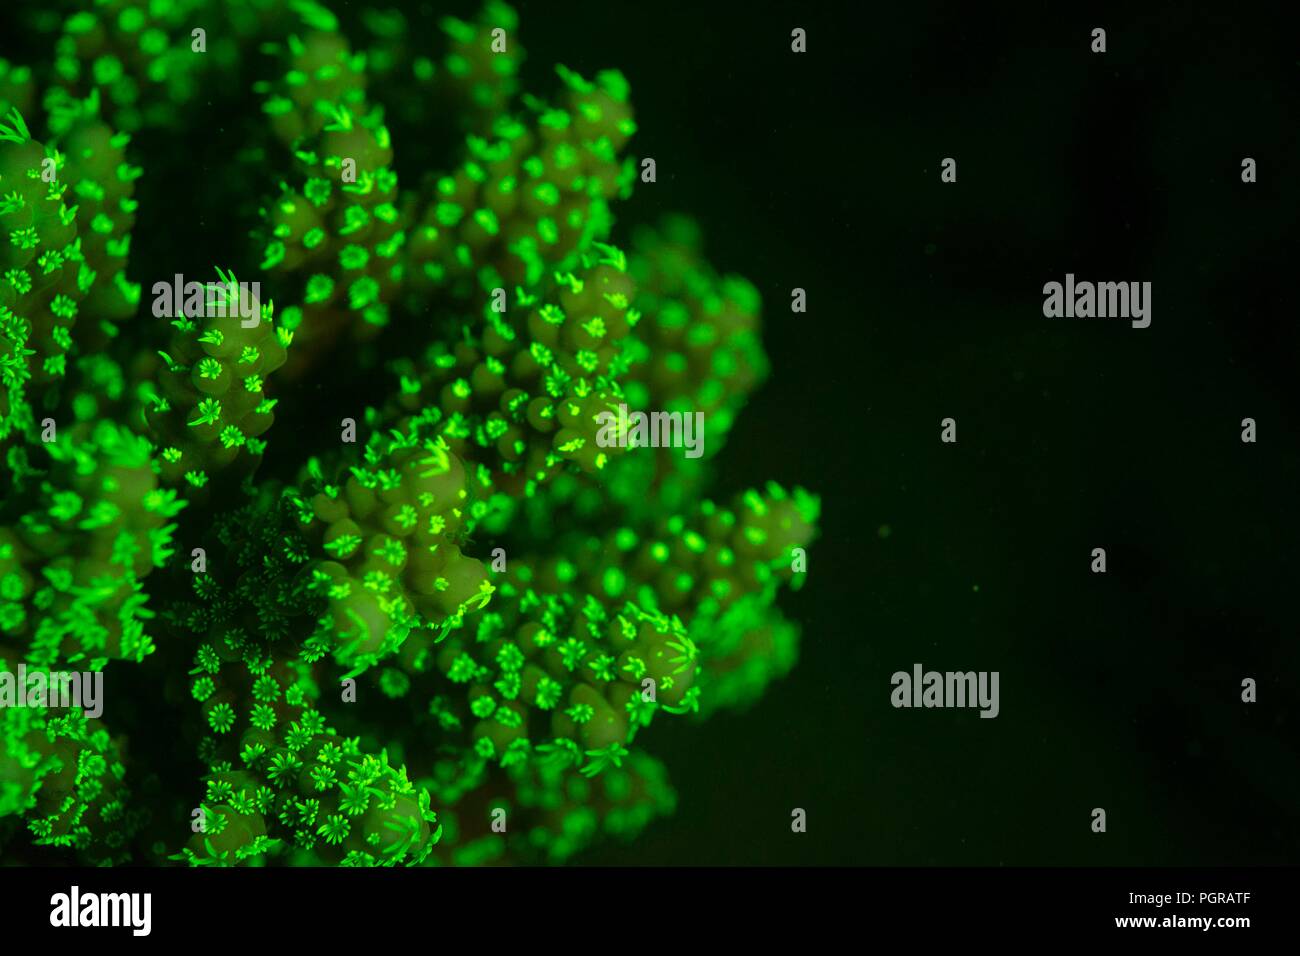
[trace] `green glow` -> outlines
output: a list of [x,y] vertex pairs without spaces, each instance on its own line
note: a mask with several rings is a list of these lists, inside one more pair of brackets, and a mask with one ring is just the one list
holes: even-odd
[[[776,606],[795,549],[812,542],[820,503],[808,492],[767,483],[724,501],[707,500],[707,465],[665,449],[604,444],[600,422],[620,406],[704,413],[711,458],[767,371],[755,287],[707,264],[698,227],[680,216],[628,231],[628,248],[611,245],[614,216],[636,180],[628,140],[636,131],[626,78],[611,70],[589,79],[560,66],[544,96],[523,93],[515,11],[492,0],[471,20],[443,18],[431,38],[401,11],[360,11],[361,37],[345,36],[328,3],[303,0],[114,0],[48,23],[49,71],[1,64],[0,181],[0,475],[8,516],[0,528],[0,668],[140,669],[169,687],[167,728],[109,707],[100,722],[51,708],[0,708],[0,855],[70,853],[80,864],[353,865],[566,861],[603,836],[633,837],[676,805],[653,726],[749,704],[795,664],[798,630]],[[176,184],[157,181],[168,164],[142,147],[182,129],[223,84],[256,73],[256,108],[228,118],[199,182],[228,220],[203,225],[247,246],[238,259],[261,290],[257,320],[152,307],[158,264],[131,258],[136,212],[164,217]],[[160,731],[194,743],[199,779],[145,763],[132,741]],[[433,109],[458,141],[433,167],[398,181],[395,158],[417,156]],[[496,835],[480,810],[488,796],[510,809],[510,831]],[[330,373],[351,361],[364,373],[348,395]],[[318,410],[339,405],[356,431],[352,441]],[[496,55],[488,42],[498,25],[509,32],[509,52]],[[239,280],[216,268],[211,302]],[[190,50],[195,22],[207,29],[207,54]],[[201,834],[188,826],[196,802],[207,822]],[[57,182],[42,181],[43,159],[55,159]],[[46,415],[58,421],[57,438],[41,436]]]

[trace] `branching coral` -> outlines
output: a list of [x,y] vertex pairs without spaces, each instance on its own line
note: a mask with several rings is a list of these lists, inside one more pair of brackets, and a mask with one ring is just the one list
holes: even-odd
[[[629,232],[629,252],[619,247],[614,208],[634,187],[629,84],[612,69],[590,81],[560,66],[554,105],[521,91],[515,13],[494,0],[472,21],[443,17],[420,41],[400,11],[347,10],[347,20],[312,0],[55,3],[27,25],[52,51],[50,65],[0,63],[0,484],[0,667],[106,673],[110,692],[101,718],[50,702],[0,708],[0,843],[7,857],[63,852],[82,862],[376,865],[566,860],[603,835],[630,838],[676,805],[650,727],[752,702],[794,663],[799,629],[775,605],[782,588],[801,585],[819,506],[811,493],[770,483],[722,503],[706,497],[711,463],[750,392],[767,376],[756,288],[705,263],[698,229],[684,217]],[[248,90],[232,175],[213,174],[235,228],[252,237],[244,258],[197,278],[199,293],[149,302],[155,283],[172,286],[172,270],[131,256],[141,208],[167,200],[153,176],[183,174],[135,143],[193,119],[209,90],[233,76]],[[710,436],[704,458],[601,440],[601,422],[622,407],[699,417]],[[123,744],[150,734],[149,720],[167,719],[195,761],[148,762]],[[321,424],[312,405],[348,369],[352,416]],[[446,144],[420,133],[431,102],[443,110]],[[152,687],[152,700],[115,706],[115,686]]]

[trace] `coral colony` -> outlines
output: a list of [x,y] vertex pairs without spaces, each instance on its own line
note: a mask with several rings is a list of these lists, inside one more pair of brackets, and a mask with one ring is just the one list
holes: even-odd
[[[631,838],[676,804],[649,725],[747,705],[793,666],[799,629],[776,608],[777,592],[800,585],[819,510],[814,495],[770,483],[719,502],[705,496],[708,468],[748,395],[767,376],[755,287],[709,268],[692,221],[670,216],[653,229],[614,222],[612,208],[639,180],[628,84],[615,70],[587,79],[559,66],[547,99],[520,92],[516,13],[490,1],[473,22],[444,17],[425,27],[391,10],[336,11],[306,0],[85,0],[34,5],[26,28],[53,63],[0,64],[0,661],[11,706],[0,707],[0,861],[222,865],[369,865],[563,861],[603,837]],[[246,257],[196,277],[131,255],[136,214],[171,205],[174,189],[217,192],[232,221],[186,227],[248,237]],[[212,133],[204,104],[233,77],[247,77],[248,115],[224,116],[201,183],[151,183],[151,155],[137,144],[184,124]],[[347,363],[371,363],[348,414],[324,416],[320,402]],[[662,443],[618,434],[642,408],[676,416]],[[430,110],[455,129],[439,159],[422,131]],[[670,447],[686,421],[688,442],[707,457]]]

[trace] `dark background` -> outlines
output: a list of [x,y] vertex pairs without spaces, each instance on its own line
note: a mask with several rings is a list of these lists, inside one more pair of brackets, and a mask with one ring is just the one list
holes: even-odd
[[[1290,30],[1253,7],[1182,4],[1129,13],[993,12],[973,4],[831,5],[729,3],[567,4],[519,3],[529,86],[543,85],[556,59],[585,73],[615,65],[629,76],[640,129],[631,151],[657,159],[658,180],[616,211],[629,225],[677,208],[701,219],[715,266],[747,276],[762,289],[773,376],[748,407],[719,462],[727,490],[772,477],[822,494],[824,534],[811,551],[808,586],[784,605],[804,626],[801,664],[748,714],[655,725],[648,745],[667,760],[680,794],[679,811],[628,847],[604,846],[585,862],[672,864],[1168,864],[1293,863],[1300,859],[1294,593],[1299,463],[1292,381],[1300,339],[1295,324],[1297,58]],[[893,710],[888,677],[919,662],[929,668],[1001,671],[1001,716],[988,721],[971,710]],[[1042,317],[1042,285],[1069,273],[1091,281],[1152,281],[1152,325]],[[940,419],[958,420],[958,445],[939,443]],[[808,314],[789,313],[791,287],[808,290]],[[1091,548],[1107,548],[1108,574],[1090,573]],[[957,158],[958,183],[940,183],[939,161]],[[1241,703],[1241,678],[1258,680],[1259,703]],[[808,30],[808,53],[790,53],[792,27]],[[1258,420],[1258,444],[1242,444],[1240,420]],[[807,809],[808,833],[790,832],[791,808]],[[1258,161],[1258,183],[1240,182],[1244,156]],[[1108,53],[1089,51],[1095,26],[1106,28]],[[1107,833],[1091,832],[1092,808],[1107,809]]]
[[[1300,346],[1295,298],[1297,57],[1293,30],[1257,6],[1183,3],[1128,12],[992,11],[973,3],[568,2],[519,0],[526,90],[553,92],[556,61],[587,75],[614,66],[629,77],[640,129],[629,151],[657,159],[658,180],[618,207],[616,238],[670,210],[700,219],[715,266],[755,281],[765,300],[765,341],[774,368],[717,459],[719,495],[774,479],[821,495],[823,534],[811,549],[807,586],[782,604],[804,628],[801,663],[748,713],[657,723],[644,742],[670,766],[679,809],[630,845],[604,844],[579,862],[626,864],[1233,864],[1300,862],[1300,780],[1294,592],[1300,452],[1292,380]],[[249,249],[245,235],[204,226],[229,219],[218,191],[179,190],[166,207],[142,207],[132,257],[196,275]],[[919,662],[928,669],[1000,671],[1001,716],[982,721],[975,710],[893,710],[889,675]],[[1070,272],[1085,281],[1152,281],[1153,325],[1042,317],[1042,286]],[[220,122],[200,117],[209,139],[137,142],[148,155],[168,155],[198,182],[230,158]],[[25,62],[47,56],[0,29],[0,53]],[[401,4],[470,15],[477,2]],[[1108,574],[1089,573],[1092,548],[1107,548]],[[808,313],[789,313],[791,288],[807,289]],[[959,443],[939,443],[943,417],[957,419]],[[1241,678],[1258,680],[1259,703],[1240,702]],[[958,183],[940,183],[941,158],[957,159]],[[1257,419],[1258,444],[1240,442],[1240,420]],[[1090,53],[1091,29],[1107,29],[1108,53]],[[808,30],[808,53],[789,51],[794,26]],[[1239,181],[1244,156],[1257,160],[1259,183]],[[808,811],[808,833],[790,832],[793,807]],[[1091,833],[1092,808],[1106,808],[1108,832]],[[198,222],[202,230],[178,242],[179,225]]]

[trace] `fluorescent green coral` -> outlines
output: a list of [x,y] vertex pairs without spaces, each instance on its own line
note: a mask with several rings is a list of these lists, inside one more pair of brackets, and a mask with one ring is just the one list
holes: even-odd
[[[522,92],[517,15],[497,0],[468,20],[294,0],[63,3],[28,22],[55,50],[52,64],[0,65],[0,451],[0,654],[5,666],[88,671],[154,690],[142,701],[109,696],[99,717],[53,703],[0,709],[0,847],[6,859],[54,853],[88,863],[420,865],[567,860],[600,838],[630,839],[675,807],[670,754],[656,755],[655,726],[749,704],[796,662],[799,627],[778,610],[779,594],[801,584],[819,513],[816,496],[770,482],[720,503],[706,491],[725,435],[767,370],[755,287],[711,268],[692,222],[670,216],[652,230],[625,228],[614,214],[635,180],[627,146],[636,129],[627,81],[613,69],[587,79],[561,66],[547,97]],[[139,256],[139,223],[179,188],[215,191],[227,220],[204,227],[245,250],[204,276],[199,297],[160,306],[177,270]],[[202,127],[202,107],[238,79],[249,108],[221,116],[238,142],[179,185],[189,169],[158,152],[161,135]],[[602,421],[622,408],[701,415],[706,454],[605,442]],[[146,745],[163,718],[176,732],[171,758]],[[343,423],[316,411],[347,404]],[[235,274],[259,284],[250,298]]]

